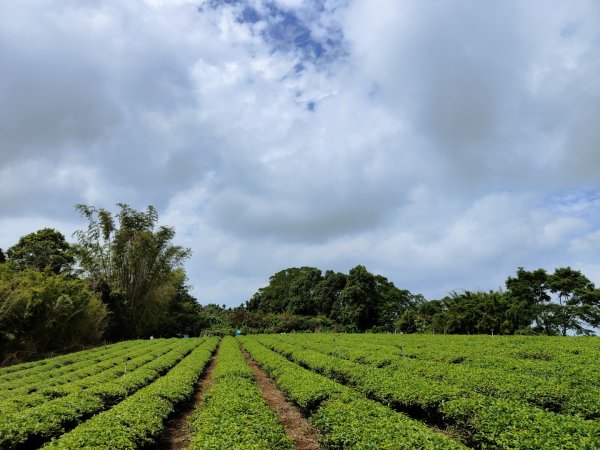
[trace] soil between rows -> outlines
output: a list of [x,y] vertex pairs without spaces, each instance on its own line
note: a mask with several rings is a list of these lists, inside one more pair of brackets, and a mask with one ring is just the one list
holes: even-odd
[[319,440],[320,436],[318,432],[302,414],[298,408],[290,402],[287,399],[274,383],[256,363],[249,355],[246,351],[242,350],[247,363],[254,373],[255,379],[268,405],[275,413],[285,428],[287,434],[294,442],[298,450],[322,450],[325,448],[319,444]]
[[220,348],[220,343],[219,343],[200,379],[197,383],[194,394],[190,400],[182,405],[173,417],[167,423],[167,425],[162,435],[155,445],[150,448],[158,450],[182,450],[189,446],[192,432],[190,425],[190,416],[202,403],[202,394],[212,385],[213,381],[212,373],[214,369],[218,352]]
[[[254,373],[256,383],[272,411],[276,414],[283,425],[287,434],[294,442],[297,450],[325,450],[319,443],[320,434],[307,420],[296,406],[289,402],[275,384],[246,352],[242,350],[245,360]],[[197,384],[193,397],[186,403],[182,405],[178,411],[168,422],[162,435],[155,445],[149,447],[156,450],[181,450],[186,448],[190,445],[192,432],[189,419],[192,414],[202,403],[202,396],[213,383],[212,373],[214,369],[220,346],[219,344]]]

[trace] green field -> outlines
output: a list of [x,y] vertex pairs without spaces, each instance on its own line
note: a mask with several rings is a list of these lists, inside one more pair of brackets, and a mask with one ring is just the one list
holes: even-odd
[[[170,419],[191,407],[186,448],[204,449],[296,449],[288,428],[268,405],[247,361],[254,360],[287,398],[315,428],[322,448],[412,449],[417,448],[487,448],[526,449],[557,448],[586,449],[600,448],[600,338],[585,338],[361,334],[285,334],[219,338],[161,339],[125,342],[35,362],[0,369],[0,448],[161,448]],[[197,393],[198,402],[189,401]]]

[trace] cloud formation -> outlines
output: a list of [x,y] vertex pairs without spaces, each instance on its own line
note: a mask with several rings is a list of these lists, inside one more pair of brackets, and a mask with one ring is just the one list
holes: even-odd
[[163,222],[175,226],[179,242],[195,252],[186,269],[198,300],[237,305],[244,301],[276,271],[293,266],[308,265],[345,271],[359,263],[388,277],[399,286],[436,298],[453,289],[497,288],[518,268],[575,266],[600,284],[600,151],[600,8],[596,2],[580,0],[566,4],[508,1],[492,5],[463,0],[445,2],[341,0],[115,1],[32,0],[0,4],[0,59],[4,68],[0,89],[0,248],[10,247],[22,234],[53,225],[68,235],[83,224],[72,208],[78,202],[109,208],[121,201],[140,209],[155,204]]

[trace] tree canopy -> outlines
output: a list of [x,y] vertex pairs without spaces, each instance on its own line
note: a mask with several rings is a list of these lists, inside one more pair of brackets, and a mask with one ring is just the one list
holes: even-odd
[[88,222],[87,228],[76,232],[77,244],[69,244],[62,233],[51,228],[44,228],[21,237],[5,254],[0,249],[0,352],[3,360],[9,354],[18,359],[24,354],[41,355],[45,352],[61,350],[75,346],[97,343],[101,338],[111,340],[148,336],[154,333],[169,336],[200,333],[203,327],[202,308],[190,294],[182,264],[191,251],[173,243],[175,232],[172,227],[159,225],[156,209],[150,205],[145,211],[138,211],[125,204],[117,204],[118,209],[115,214],[105,209],[77,204],[76,209]]
[[28,268],[18,270],[7,264],[0,264],[0,351],[5,358],[15,352],[42,353],[53,350],[71,349],[75,346],[95,343],[100,339],[106,325],[107,309],[98,296],[89,290],[86,281],[60,274]]
[[176,296],[182,282],[180,268],[183,262],[190,254],[190,250],[172,243],[175,233],[172,227],[158,225],[158,216],[154,207],[150,206],[144,211],[137,211],[125,204],[120,203],[115,216],[107,210],[85,205],[76,205],[77,210],[88,220],[88,229],[75,232],[78,242],[76,252],[82,268],[96,290],[102,293],[102,297],[109,307],[115,318],[112,331],[114,335],[126,337],[140,337],[153,331],[165,317],[170,300]]
[[579,271],[567,267],[556,269],[554,273],[548,277],[547,289],[558,298],[558,304],[550,312],[550,318],[557,327],[562,335],[566,336],[568,331],[572,330],[577,334],[593,334],[592,328],[600,326],[600,292],[588,278]]
[[7,250],[7,258],[17,269],[22,270],[26,268],[33,268],[41,271],[48,270],[56,274],[69,272],[75,262],[71,246],[66,240],[63,234],[56,230],[51,228],[44,228],[26,235],[20,238],[19,242]]
[[242,306],[234,308],[212,304],[201,306],[190,293],[183,262],[190,256],[190,250],[174,244],[175,229],[159,224],[157,211],[151,205],[141,212],[119,202],[116,213],[89,205],[77,205],[76,209],[88,222],[87,227],[74,233],[78,243],[72,244],[56,229],[44,228],[24,236],[4,253],[0,248],[0,349],[2,360],[20,353],[41,353],[97,343],[101,338],[112,340],[151,336],[176,336],[206,334],[230,334],[240,327],[246,332],[332,331],[362,332],[371,331],[419,333],[587,335],[595,333],[600,325],[600,290],[582,273],[569,267],[556,268],[551,274],[544,269],[527,270],[521,267],[505,281],[506,290],[474,291],[453,291],[442,299],[428,300],[421,295],[397,287],[384,276],[372,273],[364,265],[356,265],[347,274],[308,266],[287,268],[276,273]]
[[[327,321],[315,322],[316,327],[328,326],[334,330],[357,331],[369,330],[411,333],[420,332],[470,334],[592,334],[600,324],[600,292],[581,272],[568,268],[558,268],[550,275],[543,269],[528,271],[521,267],[517,269],[516,275],[506,278],[506,291],[454,291],[440,300],[426,300],[423,296],[399,289],[385,277],[371,273],[363,266],[355,266],[347,275],[328,270],[323,274],[318,268],[306,267],[285,269],[272,276],[268,285],[258,290],[246,305],[250,312],[278,315],[289,323],[289,316],[324,317]],[[256,325],[256,316],[247,319]]]
[[[403,312],[422,297],[412,295],[409,291],[396,288],[394,284],[381,275],[372,274],[364,266],[360,265],[350,270],[348,275],[328,270],[323,274],[321,270],[313,267],[289,268],[270,276],[269,285],[259,289],[246,304],[248,310],[262,313],[313,316],[321,316],[349,331],[363,331],[377,327],[382,330],[394,331]],[[322,321],[318,324],[327,323]]]

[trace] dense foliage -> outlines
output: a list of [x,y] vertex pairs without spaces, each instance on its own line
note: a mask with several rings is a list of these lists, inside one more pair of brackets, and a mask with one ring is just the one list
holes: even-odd
[[92,206],[77,205],[76,209],[88,222],[87,228],[74,232],[77,242],[71,245],[57,229],[44,228],[24,236],[4,253],[0,248],[0,364],[8,364],[102,342],[153,336],[159,337],[212,335],[225,336],[240,330],[244,333],[282,333],[294,331],[322,331],[463,334],[514,334],[579,335],[594,334],[600,325],[600,290],[581,272],[569,267],[562,267],[549,274],[544,268],[531,271],[520,268],[506,279],[505,290],[485,291],[455,291],[441,299],[431,300],[397,287],[385,277],[370,272],[360,264],[346,274],[312,267],[289,268],[278,272],[242,306],[233,308],[214,304],[201,305],[189,292],[183,265],[191,250],[173,244],[175,230],[171,227],[158,224],[158,214],[153,206],[139,212],[125,204],[118,204],[116,213]]
[[195,385],[217,344],[216,338],[200,340],[179,343],[179,347],[184,350],[180,357],[170,359],[172,363],[162,365],[159,373],[160,377],[154,381],[155,377],[148,380],[133,393],[115,406],[89,419],[44,447],[53,449],[97,448],[137,449],[155,443],[166,425],[166,420],[182,402],[188,399],[194,391]]
[[[217,344],[214,340],[210,343],[200,340],[162,340],[127,342],[59,358],[28,365],[14,366],[15,370],[0,375],[0,402],[3,414],[0,420],[0,448],[24,447],[33,448],[64,432],[64,429],[116,404],[123,405],[126,399],[137,391],[153,382],[180,363],[185,356],[207,345],[212,349]],[[194,365],[194,379],[190,381],[187,393],[189,394],[200,369]],[[92,444],[81,446],[69,446],[68,448],[91,448]],[[118,413],[123,418],[123,407],[119,407],[113,414]],[[89,428],[84,434],[91,436]],[[104,432],[105,437],[110,437],[109,433]],[[203,360],[208,360],[210,353]]]
[[252,371],[245,361],[234,337],[225,337],[222,341],[212,376],[212,384],[202,395],[202,406],[195,411],[191,418],[192,435],[190,449],[197,450],[209,450],[225,448],[244,450],[264,449],[281,450],[292,450],[294,446],[275,414],[269,408],[258,387],[255,383]]
[[[295,448],[288,435],[295,438],[285,414],[288,404],[269,407],[239,346],[254,360],[318,431],[317,436],[324,448],[456,449],[467,448],[514,449],[596,449],[600,440],[599,349],[597,337],[466,336],[428,335],[291,333],[252,336],[216,338],[164,339],[128,341],[39,361],[0,368],[0,448],[12,449],[33,448],[71,449],[78,448],[162,448],[169,442],[164,429],[180,422],[178,413],[187,416],[186,401],[197,398],[190,420],[188,449],[286,449]],[[189,427],[183,426],[172,435],[178,442]],[[274,413],[283,411],[283,423]]]
[[41,271],[50,271],[56,274],[69,273],[75,261],[73,255],[72,249],[70,245],[66,240],[63,234],[56,230],[48,228],[45,228],[21,237],[18,243],[7,250],[7,257],[14,267],[22,270],[28,268],[32,268]]
[[[372,274],[364,266],[356,266],[348,275],[328,271],[323,274],[319,269],[308,267],[286,269],[272,276],[268,286],[259,289],[246,304],[248,313],[237,312],[231,315],[234,319],[233,325],[249,331],[277,332],[318,330],[341,331],[379,331],[413,333],[472,334],[592,334],[600,324],[600,292],[584,274],[569,267],[556,269],[551,275],[541,268],[530,272],[519,267],[515,277],[507,277],[505,291],[472,291],[452,292],[441,300],[427,300],[406,290],[399,289],[383,276]],[[275,327],[271,322],[275,316],[281,324]],[[291,322],[293,327],[285,326]]]
[[124,204],[119,204],[119,211],[116,215],[117,221],[109,211],[85,205],[77,205],[77,209],[89,222],[87,230],[80,230],[75,233],[79,243],[76,247],[79,262],[94,289],[102,293],[103,301],[109,306],[114,318],[109,334],[114,337],[137,337],[153,333],[166,316],[170,301],[176,296],[185,277],[183,272],[177,270],[190,254],[190,250],[171,244],[175,234],[173,227],[157,226],[158,216],[156,210],[150,205],[146,211],[137,211]]
[[201,308],[193,297],[189,294],[182,263],[189,255],[189,250],[172,244],[174,229],[157,225],[158,215],[152,206],[141,212],[119,203],[117,214],[90,206],[78,205],[77,209],[89,222],[87,229],[75,232],[78,244],[70,244],[59,231],[47,227],[26,235],[4,253],[0,249],[0,364],[13,363],[55,352],[71,351],[82,346],[98,344],[102,339],[115,340],[153,335],[170,336],[199,335],[204,326],[200,316]]
[[[348,431],[348,420],[356,415],[346,410],[343,418],[335,419],[322,412],[347,385],[355,395],[360,394],[440,429],[444,429],[470,447],[518,449],[529,448],[594,449],[600,441],[600,425],[597,420],[600,409],[597,338],[560,340],[556,338],[508,337],[473,337],[382,335],[351,335],[290,334],[245,337],[243,342],[253,356],[270,371],[282,390],[306,407],[317,425],[325,431],[325,440],[335,448],[345,447],[329,438],[333,424],[338,423],[337,431],[347,444],[357,445],[353,432],[368,423],[373,414],[364,409]],[[345,402],[335,401],[335,411],[341,413]],[[293,378],[281,376],[286,371],[295,372]],[[412,448],[423,448],[423,444],[412,442]],[[303,380],[302,387],[291,380]],[[303,373],[301,367],[309,369],[309,374]],[[375,448],[388,448],[382,443]]]
[[336,449],[351,448],[367,448],[412,449],[416,448],[437,449],[459,449],[465,447],[458,442],[432,430],[423,424],[385,406],[367,399],[362,394],[327,377],[306,369],[275,352],[270,350],[255,338],[245,337],[241,339],[244,347],[250,354],[274,380],[279,388],[302,410],[317,427],[322,435],[322,441],[326,448]]
[[387,331],[394,331],[396,321],[406,309],[416,302],[420,301],[423,297],[413,295],[408,291],[397,288],[383,276],[371,274],[364,266],[359,265],[349,271],[349,275],[328,271],[324,274],[318,269],[310,267],[292,268],[281,271],[271,277],[269,285],[259,289],[247,303],[246,307],[249,311],[271,314],[285,314],[293,316],[312,316],[324,318],[323,324],[335,324],[349,331],[363,331],[374,328]]
[[101,338],[107,318],[107,309],[98,296],[89,290],[86,281],[50,271],[40,271],[28,268],[19,271],[9,264],[0,264],[0,351],[7,362],[20,359],[28,353],[47,352],[58,349],[66,349],[73,350],[76,346],[95,343]]

